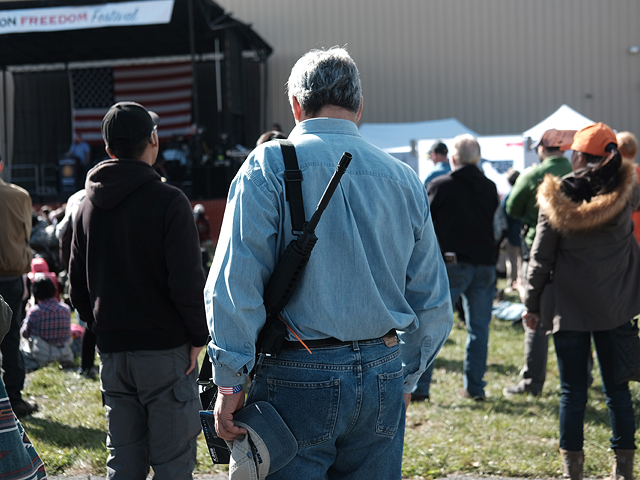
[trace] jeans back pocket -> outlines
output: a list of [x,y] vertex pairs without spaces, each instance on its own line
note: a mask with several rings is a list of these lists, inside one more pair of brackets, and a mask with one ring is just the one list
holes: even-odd
[[267,379],[268,387],[268,401],[276,408],[296,439],[300,448],[316,445],[331,439],[335,428],[338,411],[340,381],[336,379],[313,382],[300,382],[281,380],[271,378]]
[[390,436],[394,436],[397,432],[402,415],[402,410],[405,406],[403,392],[404,379],[402,369],[398,372],[394,373],[386,373],[378,375],[379,398],[379,411],[376,423],[376,433]]

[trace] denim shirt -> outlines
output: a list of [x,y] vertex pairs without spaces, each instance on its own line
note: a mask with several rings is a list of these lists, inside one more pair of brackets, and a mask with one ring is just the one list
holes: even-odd
[[[302,186],[306,220],[310,219],[344,151],[351,152],[353,159],[315,230],[318,240],[302,278],[281,316],[302,340],[310,340],[334,337],[342,341],[363,340],[381,337],[394,327],[399,331],[404,368],[405,392],[410,392],[421,374],[434,359],[449,334],[453,321],[447,274],[434,231],[425,188],[412,169],[362,139],[355,123],[346,120],[316,118],[302,121],[290,134],[303,176]],[[289,205],[285,199],[284,165],[279,143],[272,141],[257,147],[242,166],[231,185],[218,244],[205,290],[205,305],[212,339],[208,350],[214,366],[214,382],[222,387],[242,384],[255,359],[255,341],[265,321],[264,288],[286,247],[293,238]]]

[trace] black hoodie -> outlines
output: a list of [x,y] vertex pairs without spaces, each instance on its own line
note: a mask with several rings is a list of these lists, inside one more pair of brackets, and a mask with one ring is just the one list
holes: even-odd
[[430,182],[427,189],[435,232],[442,252],[455,252],[460,262],[482,265],[495,265],[498,251],[493,232],[493,218],[499,203],[499,198],[495,184],[490,180],[474,165],[466,165]]
[[197,231],[188,199],[179,189],[163,183],[152,167],[138,160],[105,160],[90,171],[86,181],[87,196],[80,206],[75,221],[70,266],[71,299],[80,316],[97,336],[97,347],[103,352],[171,349],[189,342],[194,346],[204,346],[208,337],[203,298],[204,279]]

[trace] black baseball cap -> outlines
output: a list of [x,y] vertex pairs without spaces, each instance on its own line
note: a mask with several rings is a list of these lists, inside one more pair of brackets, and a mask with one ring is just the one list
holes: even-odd
[[446,144],[441,141],[436,141],[432,146],[429,151],[429,154],[434,153],[443,155],[447,155],[448,153],[448,149],[446,145]]
[[159,120],[158,116],[141,105],[134,102],[119,102],[112,106],[103,118],[102,125],[102,135],[106,145],[119,145],[134,144],[150,136],[157,124],[152,114]]

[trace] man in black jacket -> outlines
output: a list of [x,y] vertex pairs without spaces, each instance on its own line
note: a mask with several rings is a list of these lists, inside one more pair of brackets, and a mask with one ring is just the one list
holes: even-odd
[[208,337],[203,298],[204,275],[202,270],[198,236],[188,200],[180,190],[164,183],[152,167],[158,153],[158,137],[155,125],[148,111],[141,104],[122,102],[112,106],[103,119],[102,133],[110,159],[101,163],[89,172],[86,184],[87,196],[80,206],[75,220],[70,266],[71,299],[81,318],[96,335],[102,365],[100,375],[108,422],[107,446],[110,452],[107,462],[107,479],[144,479],[152,466],[156,479],[191,479],[196,457],[196,438],[200,431],[198,394],[196,383],[196,360]]
[[[446,264],[453,305],[462,295],[468,333],[464,366],[463,388],[460,395],[478,400],[485,400],[484,387],[486,383],[483,379],[486,368],[490,319],[495,294],[497,250],[493,232],[493,216],[500,203],[496,187],[477,166],[480,159],[480,146],[474,137],[468,134],[456,137],[450,159],[452,171],[431,181],[427,189],[435,232]],[[431,375],[429,369],[421,378],[412,396],[416,401],[427,397]]]

